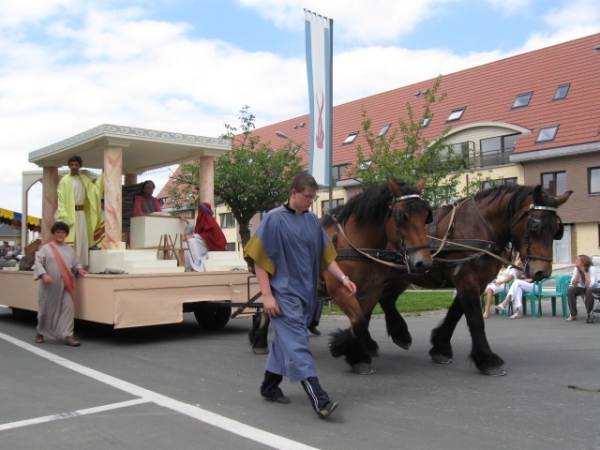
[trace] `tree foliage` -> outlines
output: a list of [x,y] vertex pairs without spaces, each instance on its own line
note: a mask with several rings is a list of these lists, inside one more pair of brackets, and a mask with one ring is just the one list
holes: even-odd
[[270,210],[286,201],[289,195],[289,189],[292,177],[303,170],[302,160],[297,154],[301,147],[290,142],[282,148],[274,150],[270,142],[262,143],[259,135],[253,135],[255,116],[249,112],[249,106],[240,109],[240,130],[227,124],[225,137],[232,140],[232,150],[219,158],[215,165],[215,195],[230,208],[239,226],[239,230],[243,246],[250,240],[249,222],[256,213]]
[[[347,170],[346,174],[360,180],[365,186],[384,182],[388,178],[394,178],[413,184],[421,178],[427,179],[424,195],[434,207],[457,198],[457,188],[460,176],[469,165],[469,154],[455,151],[452,145],[445,144],[444,140],[451,128],[447,127],[433,142],[425,139],[424,130],[432,117],[431,108],[435,103],[442,102],[447,95],[439,92],[442,79],[440,75],[431,88],[422,93],[423,109],[421,114],[416,114],[410,102],[406,104],[407,120],[400,118],[397,126],[381,136],[375,135],[371,128],[372,124],[365,109],[362,110],[362,128],[367,144],[366,149],[359,145],[357,149],[357,162]],[[467,192],[477,189],[471,185],[464,188]],[[479,175],[478,180],[483,179]]]
[[180,164],[176,176],[171,176],[172,183],[167,190],[170,202],[175,210],[190,208],[197,208],[199,201],[200,171],[200,162],[198,158],[190,162]]

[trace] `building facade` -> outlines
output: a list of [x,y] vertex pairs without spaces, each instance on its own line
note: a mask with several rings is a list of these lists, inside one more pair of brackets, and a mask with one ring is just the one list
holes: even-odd
[[[423,125],[424,137],[433,142],[449,125],[451,129],[443,141],[464,155],[468,163],[461,180],[463,184],[478,172],[502,184],[542,185],[549,193],[558,196],[569,190],[574,192],[559,212],[567,228],[563,240],[556,243],[555,262],[572,262],[578,254],[600,254],[600,82],[600,33],[583,38],[515,56],[443,76],[440,89],[447,97],[431,106],[431,116]],[[333,174],[336,184],[333,194],[333,206],[344,202],[360,190],[360,182],[346,177],[346,169],[357,161],[357,146],[368,149],[362,128],[362,111],[366,111],[374,133],[384,135],[397,127],[399,119],[408,120],[406,104],[410,104],[418,117],[423,110],[425,93],[436,81],[432,79],[335,106],[333,114]],[[271,141],[273,148],[282,147],[289,142],[304,144],[309,142],[308,114],[253,130],[263,142]],[[322,191],[313,209],[319,216],[329,204],[328,191]],[[307,152],[300,152],[308,166]]]

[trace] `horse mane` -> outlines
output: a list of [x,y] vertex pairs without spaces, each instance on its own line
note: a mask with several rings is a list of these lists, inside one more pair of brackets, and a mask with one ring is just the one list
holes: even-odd
[[[498,186],[494,186],[479,192],[472,197],[476,202],[482,200],[487,200],[485,204],[491,203],[498,199],[502,200],[505,196],[509,195],[511,196],[507,210],[507,217],[512,217],[523,205],[523,204],[530,195],[533,196],[535,188],[531,186],[509,185],[502,185]],[[544,191],[542,193],[542,206],[556,207],[558,202]]]
[[[383,223],[388,212],[388,202],[392,195],[388,182],[365,188],[362,192],[352,198],[345,204],[330,211],[330,215],[325,216],[322,221],[323,226],[327,227],[334,223],[331,215],[336,215],[339,223],[345,223],[351,215],[354,221],[357,226],[364,226],[373,223]],[[393,180],[394,183],[400,187],[404,195],[416,194],[420,194],[414,186],[398,180]],[[406,211],[421,209],[425,206],[425,202],[409,202],[405,204]]]

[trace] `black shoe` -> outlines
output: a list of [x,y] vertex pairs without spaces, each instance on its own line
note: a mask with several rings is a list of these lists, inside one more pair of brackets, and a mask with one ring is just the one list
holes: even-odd
[[310,333],[316,336],[320,336],[321,334],[321,332],[317,329],[316,325],[312,325],[307,329],[311,332]]
[[593,317],[590,315],[588,315],[586,319],[586,324],[589,323],[594,323],[593,321]]
[[321,418],[325,418],[329,416],[338,406],[338,402],[329,401],[331,402],[326,403],[322,409],[317,413]]
[[273,373],[267,370],[265,372],[265,376],[260,388],[260,393],[263,398],[270,401],[283,404],[287,404],[291,403],[291,400],[285,396],[279,386],[283,378],[281,375]]
[[273,397],[263,396],[264,399],[270,401],[277,403],[283,404],[287,404],[291,403],[291,400],[287,397],[285,395],[281,395],[277,397]]

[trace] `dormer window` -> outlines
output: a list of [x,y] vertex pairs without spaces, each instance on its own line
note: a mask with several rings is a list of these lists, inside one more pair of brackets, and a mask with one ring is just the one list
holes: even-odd
[[553,100],[558,100],[566,98],[568,92],[570,87],[570,84],[566,84],[564,85],[558,86],[556,90],[554,95]]
[[381,129],[377,136],[377,137],[381,137],[385,135],[388,131],[391,126],[391,122],[390,124],[384,125]]
[[344,140],[342,145],[346,145],[354,142],[359,133],[360,132],[353,132],[349,134],[345,140]]
[[535,142],[537,143],[541,143],[554,141],[555,138],[559,127],[558,125],[554,125],[554,126],[545,127],[540,129],[537,137]]
[[532,92],[529,93],[521,94],[517,96],[512,106],[512,109],[525,107],[528,106],[532,96]]
[[454,109],[449,116],[446,121],[447,122],[455,121],[460,120],[466,108],[467,107],[463,107],[463,108]]

